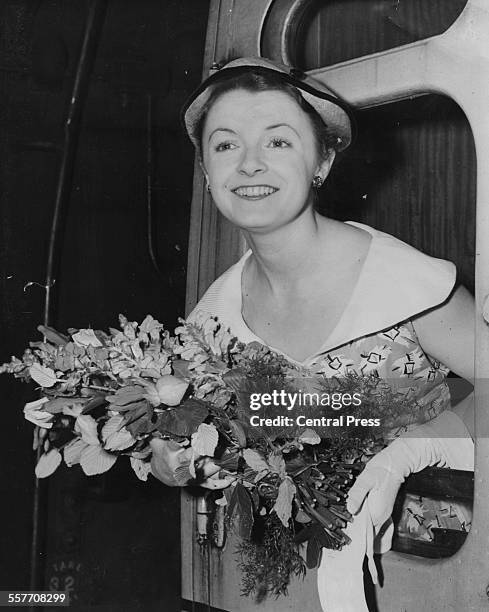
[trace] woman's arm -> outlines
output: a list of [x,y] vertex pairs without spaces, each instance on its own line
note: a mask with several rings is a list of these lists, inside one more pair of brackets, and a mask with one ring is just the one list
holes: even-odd
[[[421,345],[427,354],[445,364],[451,371],[472,383],[474,382],[474,350],[475,328],[475,305],[473,297],[463,286],[459,286],[445,303],[413,319],[413,324]],[[474,410],[473,393],[450,409],[464,422],[473,439],[474,435]]]
[[421,345],[424,351],[447,366],[456,374],[473,383],[474,377],[474,348],[475,326],[475,305],[473,297],[463,286],[459,286],[444,303],[412,319],[413,324]]
[[[416,428],[406,436],[397,439],[372,459],[358,478],[349,493],[348,507],[352,513],[357,513],[368,495],[371,516],[376,527],[380,527],[391,514],[398,488],[406,476],[431,465],[458,467],[462,453],[465,464],[463,469],[467,469],[473,457],[473,449],[467,431],[473,436],[473,393],[451,410],[442,413],[431,422]],[[474,336],[475,326],[474,299],[464,287],[458,287],[444,304],[429,311],[412,320],[421,345],[427,354],[443,363],[455,373],[472,382],[474,378]]]

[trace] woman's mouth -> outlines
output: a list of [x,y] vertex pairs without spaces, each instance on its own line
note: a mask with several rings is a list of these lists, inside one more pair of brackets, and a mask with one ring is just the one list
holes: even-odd
[[231,190],[234,194],[241,198],[249,200],[257,200],[262,199],[269,196],[278,191],[278,188],[273,187],[268,185],[256,185],[252,186],[240,186],[236,188]]

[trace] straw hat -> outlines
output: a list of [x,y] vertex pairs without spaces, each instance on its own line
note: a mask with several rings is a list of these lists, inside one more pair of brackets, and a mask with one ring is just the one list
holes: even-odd
[[351,108],[320,81],[297,69],[260,57],[250,57],[235,59],[219,69],[201,83],[187,101],[182,110],[182,116],[187,132],[195,147],[199,148],[198,136],[196,132],[203,109],[212,94],[212,85],[237,77],[247,72],[251,72],[264,75],[272,73],[281,75],[284,83],[288,83],[296,88],[304,99],[316,110],[333,135],[337,135],[337,151],[343,150],[351,144],[354,121]]

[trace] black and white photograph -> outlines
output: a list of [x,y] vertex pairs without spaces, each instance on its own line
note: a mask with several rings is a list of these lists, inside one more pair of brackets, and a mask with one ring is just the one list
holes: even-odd
[[0,456],[0,607],[89,612],[453,612],[489,610],[489,188],[489,4],[483,0],[4,0],[0,5],[0,391],[3,423]]

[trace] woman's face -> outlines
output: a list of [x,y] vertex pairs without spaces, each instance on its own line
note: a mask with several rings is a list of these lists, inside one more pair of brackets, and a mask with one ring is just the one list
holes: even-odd
[[309,118],[293,98],[283,92],[273,90],[254,93],[243,90],[235,90],[223,94],[210,108],[204,126],[202,138],[202,161],[211,190],[213,199],[220,211],[235,225],[249,231],[262,232],[271,231],[293,221],[312,203],[310,195],[312,179],[317,174],[326,177],[334,157],[324,162],[319,161],[315,135]]

